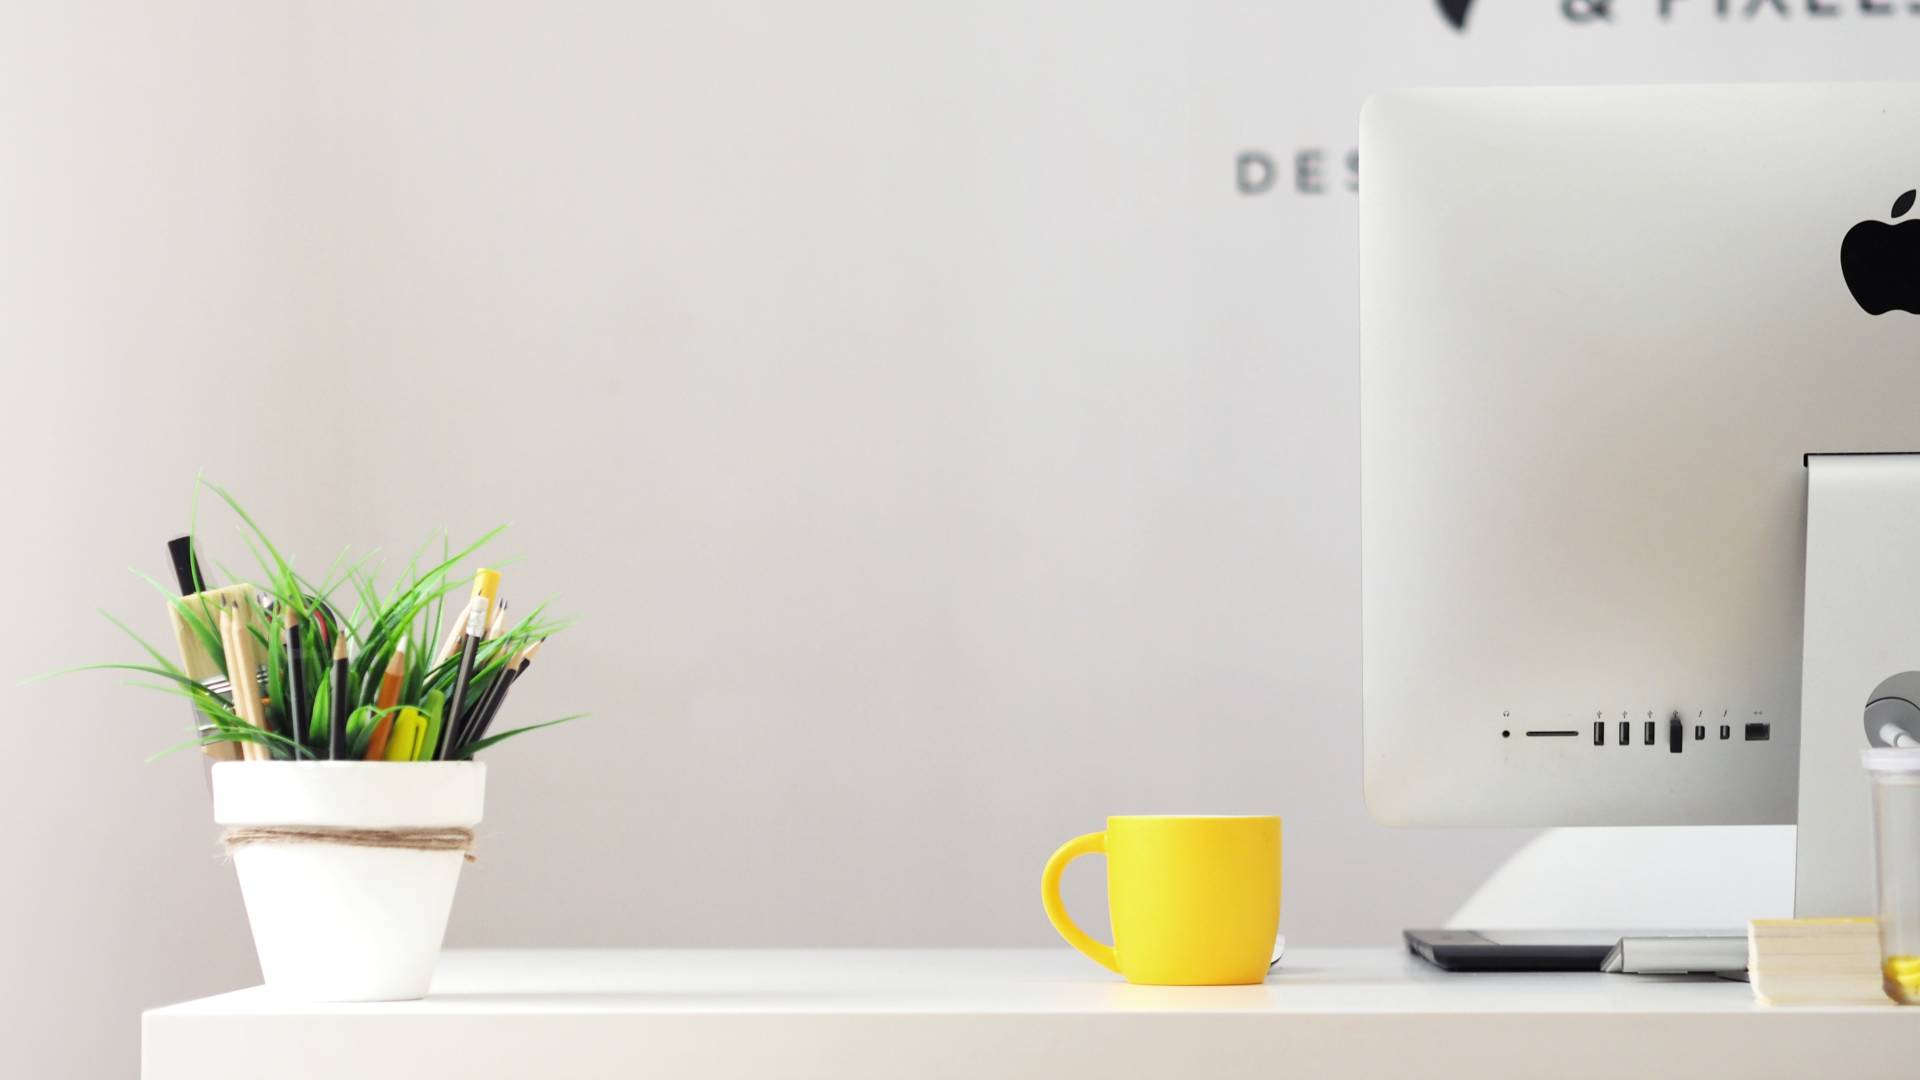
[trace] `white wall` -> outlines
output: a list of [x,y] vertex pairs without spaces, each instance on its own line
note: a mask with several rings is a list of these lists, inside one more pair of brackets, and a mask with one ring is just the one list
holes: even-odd
[[[236,888],[208,840],[206,787],[186,757],[146,766],[143,757],[183,737],[179,703],[98,676],[19,686],[21,679],[68,664],[137,656],[95,609],[120,611],[162,642],[170,638],[151,591],[124,568],[165,574],[152,542],[176,523],[202,463],[266,499],[272,515],[314,542],[327,532],[327,508],[280,490],[277,478],[296,455],[277,445],[265,406],[304,385],[297,366],[315,353],[292,252],[306,229],[287,182],[297,137],[285,124],[291,82],[280,43],[291,29],[284,10],[238,5],[199,17],[134,5],[26,9],[8,4],[0,20],[0,442],[8,618],[0,619],[5,751],[0,757],[0,1065],[0,1074],[23,1077],[134,1075],[138,1009],[168,997],[217,991],[256,976]],[[316,401],[337,406],[347,395],[321,381]]]
[[[1613,26],[1572,26],[1555,3],[1483,0],[1460,36],[1426,3],[1188,5],[1103,4],[8,4],[0,137],[0,326],[8,417],[0,432],[13,617],[0,622],[8,682],[66,664],[132,656],[96,606],[164,641],[162,608],[125,565],[165,578],[163,540],[182,525],[196,468],[234,487],[310,569],[347,541],[400,553],[442,525],[463,536],[510,518],[508,593],[580,615],[514,702],[521,719],[589,709],[595,718],[494,753],[488,822],[450,934],[453,945],[1049,943],[1034,886],[1054,844],[1125,810],[1276,810],[1287,817],[1286,931],[1297,942],[1386,942],[1401,925],[1441,920],[1521,834],[1391,832],[1367,822],[1359,796],[1354,201],[1339,172],[1365,92],[1405,83],[1856,77],[1903,73],[1920,19],[1742,22],[1616,0]],[[231,872],[219,863],[195,759],[139,760],[182,734],[179,705],[98,676],[7,689],[15,752],[0,757],[6,888],[0,888],[0,1051],[20,1074],[124,1075],[134,1059],[137,1008],[247,982],[253,967]],[[1327,193],[1235,194],[1234,155],[1326,148]],[[1081,867],[1072,902],[1097,924],[1098,869]],[[246,555],[223,525],[210,538],[232,564]]]

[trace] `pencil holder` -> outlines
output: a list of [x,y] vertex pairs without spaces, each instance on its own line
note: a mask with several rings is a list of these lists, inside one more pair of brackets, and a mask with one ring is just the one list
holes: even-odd
[[424,997],[429,989],[463,862],[468,860],[474,828],[482,818],[485,768],[475,762],[241,762],[216,762],[212,771],[214,813],[235,866],[266,987],[289,998],[316,1002],[406,1000]]

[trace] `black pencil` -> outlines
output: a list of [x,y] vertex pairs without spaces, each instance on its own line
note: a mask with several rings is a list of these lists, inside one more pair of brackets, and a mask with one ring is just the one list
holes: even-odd
[[522,652],[517,662],[511,669],[504,672],[497,693],[490,694],[486,712],[478,716],[463,739],[464,746],[482,740],[500,710],[507,693],[530,666],[545,639],[541,638]]
[[311,697],[308,686],[301,625],[297,611],[288,604],[284,616],[285,636],[288,676],[288,700],[286,704],[288,719],[288,735],[292,742],[291,758],[299,761],[301,744],[311,718]]
[[452,718],[456,725],[452,734],[448,749],[449,756],[457,757],[459,748],[466,743],[482,717],[492,709],[514,675],[516,668],[524,654],[524,650],[507,657],[484,694],[460,717]]
[[486,631],[489,604],[475,601],[470,607],[455,680],[448,698],[447,708],[433,755],[433,760],[444,761],[454,740],[452,731],[466,702],[468,683],[472,677],[475,658],[479,644]]
[[204,590],[204,580],[201,574],[191,535],[182,535],[169,541],[168,546],[180,591],[183,596],[191,596]]
[[[500,669],[479,699],[464,709],[464,715],[448,718],[454,725],[447,747],[449,757],[457,757],[459,749],[465,742],[478,718],[484,715],[503,689],[525,650],[506,656]],[[504,597],[496,601],[494,617],[483,644],[498,640],[505,631],[508,602]]]
[[328,760],[339,760],[347,758],[345,730],[350,713],[349,688],[350,677],[346,635],[336,621],[334,639],[328,742]]

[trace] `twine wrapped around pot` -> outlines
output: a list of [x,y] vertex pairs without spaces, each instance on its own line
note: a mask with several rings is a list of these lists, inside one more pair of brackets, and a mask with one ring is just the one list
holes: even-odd
[[228,853],[252,844],[271,843],[327,844],[343,846],[436,852],[456,851],[462,853],[466,862],[476,862],[472,849],[475,834],[473,829],[453,827],[381,829],[303,826],[245,826],[226,828],[223,840]]

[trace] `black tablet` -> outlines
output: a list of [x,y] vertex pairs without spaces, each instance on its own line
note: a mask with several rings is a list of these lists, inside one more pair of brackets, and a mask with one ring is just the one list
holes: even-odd
[[1403,932],[1410,952],[1447,971],[1599,971],[1603,959],[1622,937],[1622,931],[1538,930],[1407,930]]

